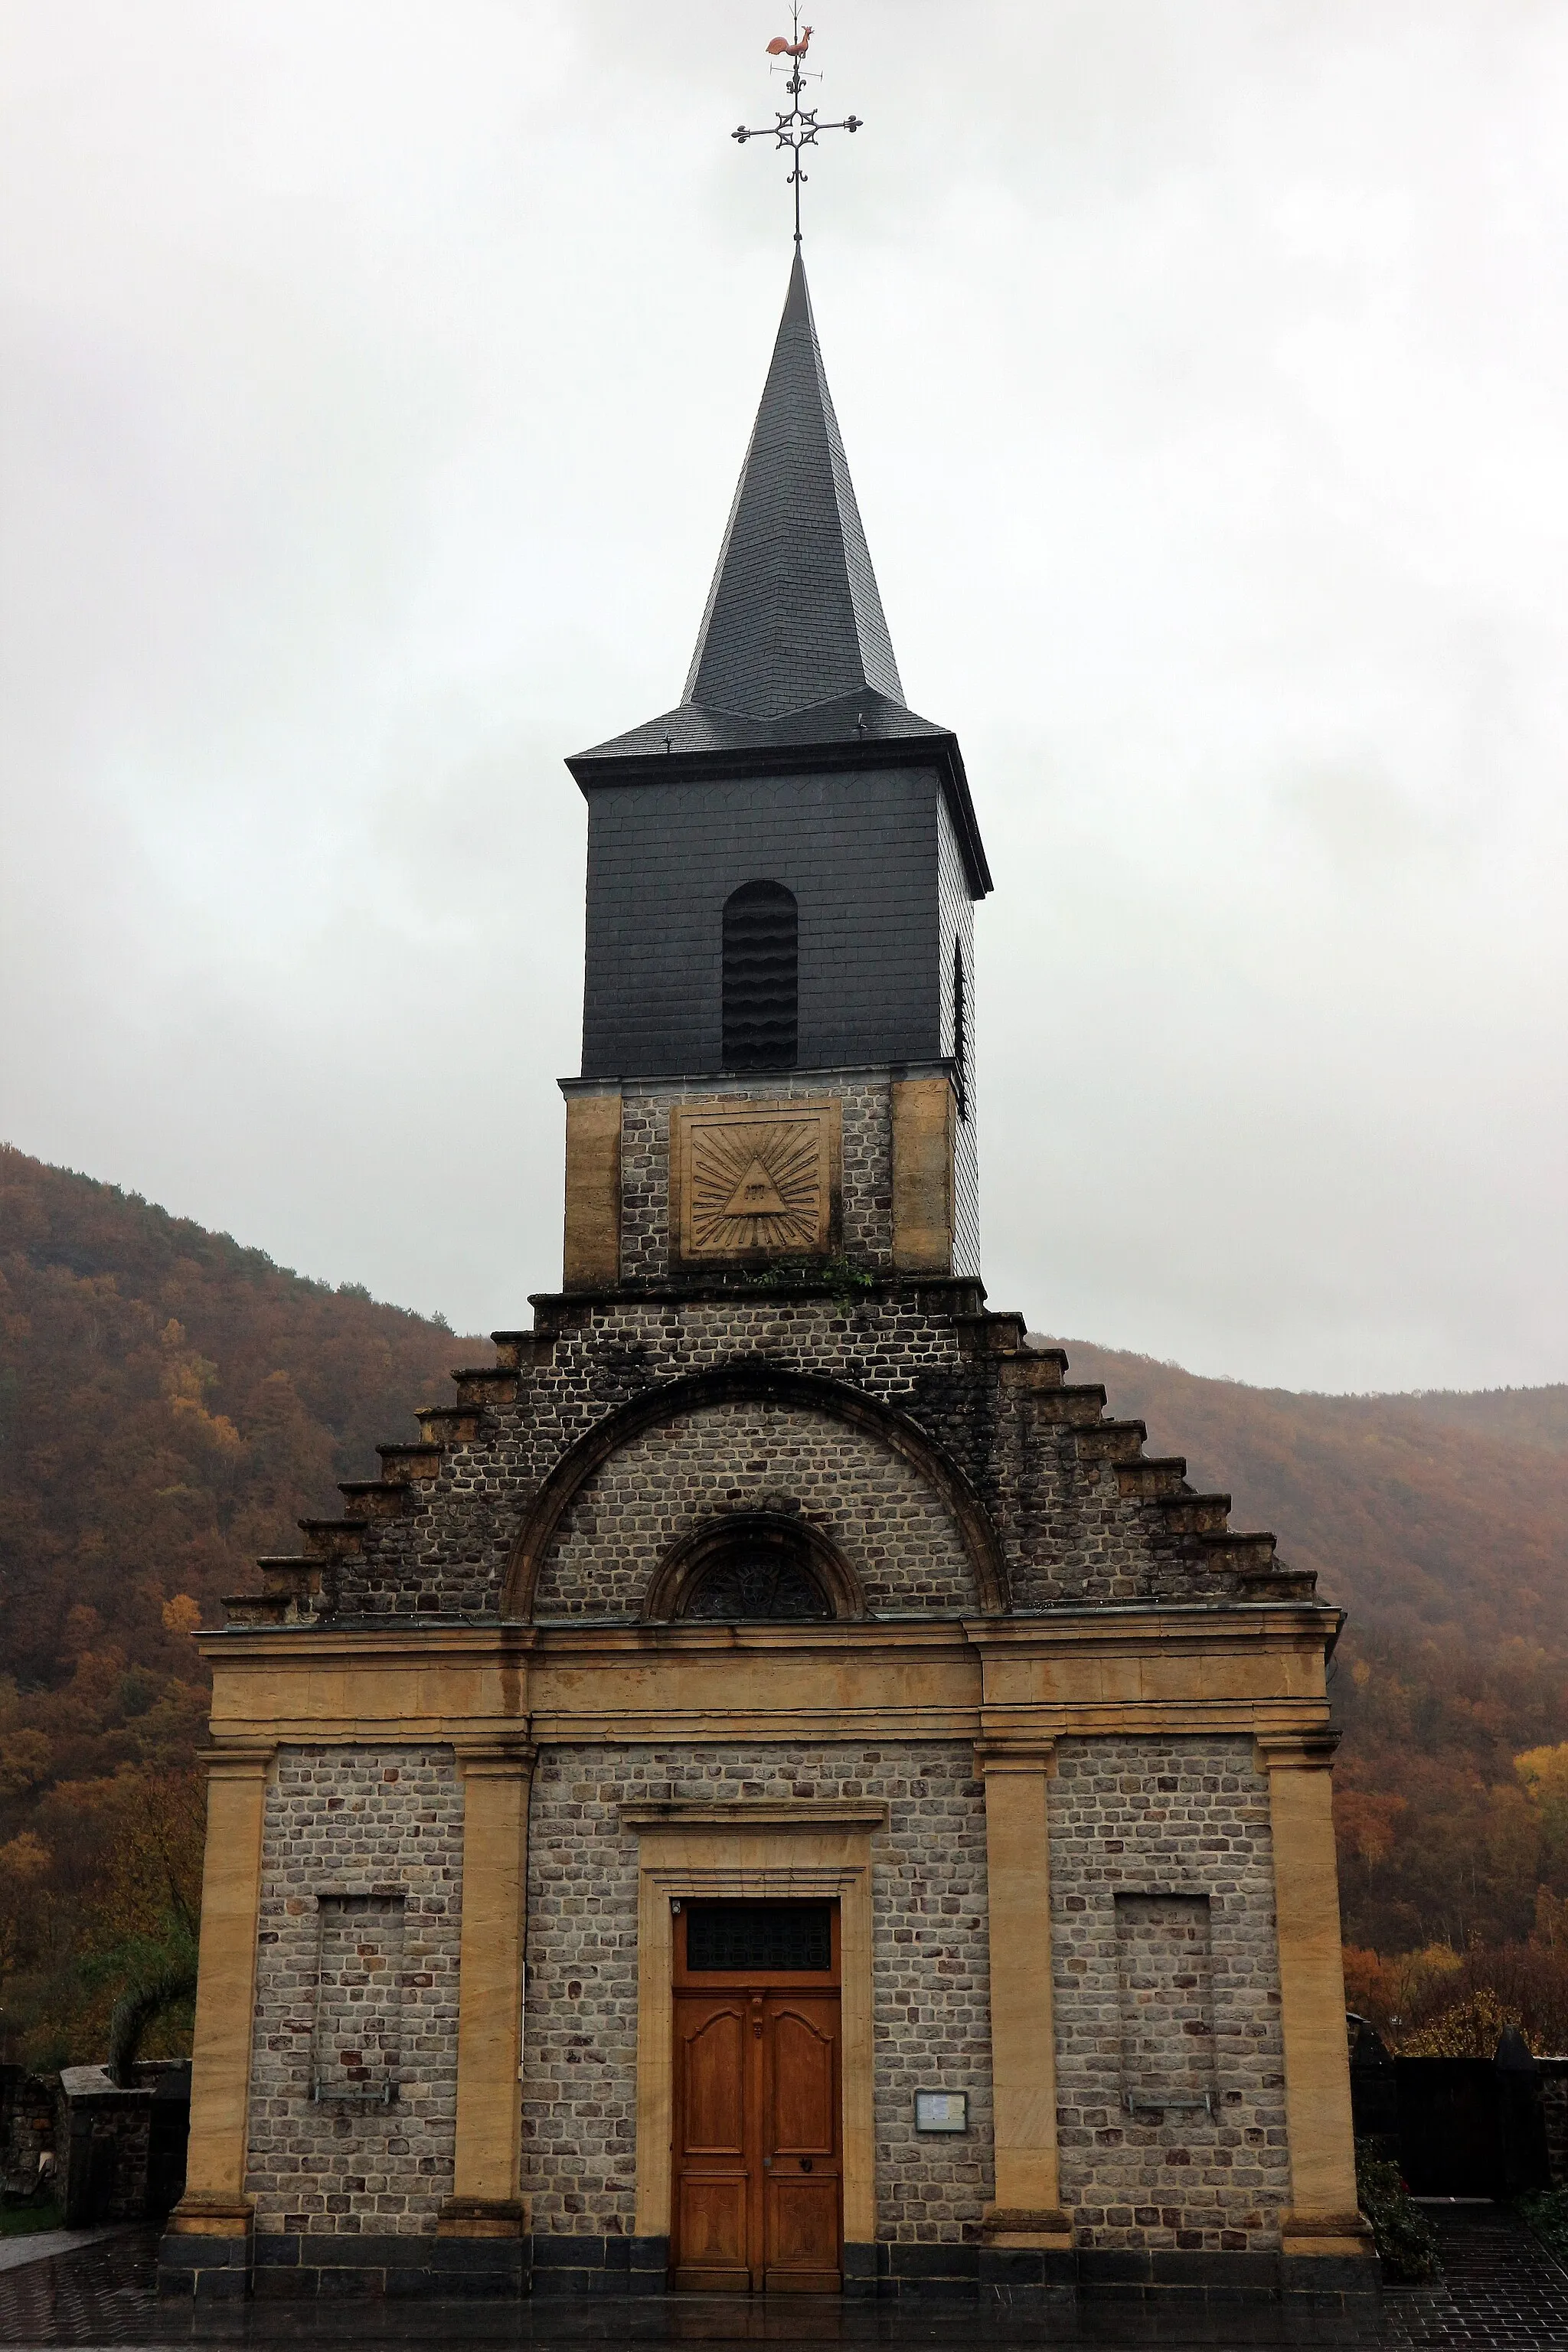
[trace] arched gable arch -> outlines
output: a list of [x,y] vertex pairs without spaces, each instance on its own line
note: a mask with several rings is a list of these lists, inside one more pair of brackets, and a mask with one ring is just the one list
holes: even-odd
[[1005,1565],[987,1513],[959,1465],[908,1414],[831,1378],[742,1362],[662,1384],[605,1416],[571,1447],[542,1484],[514,1543],[504,1585],[501,1613],[510,1619],[529,1619],[539,1575],[566,1510],[587,1482],[617,1451],[645,1432],[675,1418],[728,1403],[766,1402],[817,1412],[877,1438],[923,1476],[947,1504],[957,1525],[984,1614],[1005,1614],[1009,1605]]

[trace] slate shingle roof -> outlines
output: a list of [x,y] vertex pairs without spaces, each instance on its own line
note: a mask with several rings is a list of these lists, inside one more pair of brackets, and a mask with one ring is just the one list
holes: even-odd
[[903,694],[823,365],[802,259],[797,251],[766,383],[739,482],[682,699],[770,719],[870,686],[901,705]]
[[680,749],[728,748],[808,739],[795,728],[777,729],[807,710],[824,713],[831,734],[855,735],[858,717],[880,739],[944,732],[908,711],[825,372],[802,261],[797,252],[764,389],[724,535],[680,708],[582,756],[605,757],[659,749],[668,731]]
[[642,773],[631,764],[660,761],[663,780],[672,780],[681,761],[749,755],[748,772],[791,768],[791,751],[832,755],[829,765],[875,761],[878,746],[899,748],[903,760],[927,753],[942,775],[975,897],[992,888],[956,741],[950,731],[913,713],[906,705],[823,364],[802,261],[797,253],[763,393],[724,536],[682,701],[677,708],[567,761],[582,786]]

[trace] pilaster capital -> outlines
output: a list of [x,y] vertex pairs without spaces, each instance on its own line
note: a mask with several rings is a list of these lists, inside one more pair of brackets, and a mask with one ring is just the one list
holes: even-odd
[[245,1780],[264,1779],[278,1751],[278,1743],[247,1741],[232,1745],[221,1744],[198,1751],[196,1760],[205,1768],[209,1782],[217,1780]]
[[1055,1774],[1057,1742],[1054,1738],[1028,1735],[982,1737],[973,1743],[977,1772],[983,1780],[1007,1773],[1051,1777]]
[[1331,1769],[1341,1736],[1337,1729],[1326,1727],[1306,1732],[1281,1734],[1261,1734],[1255,1736],[1255,1754],[1258,1769],[1267,1775],[1282,1770],[1326,1770]]
[[531,1780],[539,1753],[525,1731],[510,1738],[489,1733],[482,1735],[459,1735],[451,1741],[459,1776],[464,1780],[478,1778]]

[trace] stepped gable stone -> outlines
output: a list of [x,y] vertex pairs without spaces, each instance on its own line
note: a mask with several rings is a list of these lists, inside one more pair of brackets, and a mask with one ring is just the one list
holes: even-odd
[[[502,1612],[510,1565],[531,1507],[568,1451],[615,1412],[679,1380],[731,1367],[756,1378],[794,1371],[841,1382],[906,1414],[950,1460],[994,1528],[1013,1608],[1309,1600],[1314,1580],[1277,1562],[1272,1536],[1231,1530],[1228,1496],[1194,1493],[1179,1459],[1147,1459],[1142,1423],[1108,1418],[1103,1387],[1068,1381],[1065,1354],[1025,1347],[1020,1317],[985,1312],[976,1283],[879,1281],[852,1295],[736,1284],[540,1299],[535,1330],[499,1336],[497,1366],[456,1376],[467,1393],[459,1404],[423,1412],[424,1443],[381,1447],[382,1481],[352,1483],[342,1520],[308,1522],[303,1556],[263,1562],[263,1591],[228,1603],[235,1622],[287,1623],[418,1614],[483,1619]],[[711,1507],[737,1507],[732,1496],[783,1495],[806,1511],[822,1508],[821,1471],[802,1467],[800,1492],[789,1495],[788,1452],[805,1433],[786,1414],[744,1424],[770,1466],[725,1484],[707,1471]],[[618,1570],[602,1561],[578,1591],[557,1570],[542,1613],[637,1616],[652,1564],[627,1547]],[[910,1567],[901,1579],[878,1568],[874,1608],[934,1607],[965,1614],[984,1604],[952,1570],[931,1576]],[[941,1509],[905,1480],[906,1502],[889,1507],[941,1520]],[[640,1440],[639,1463],[684,1439]],[[576,1527],[595,1507],[584,1499]]]

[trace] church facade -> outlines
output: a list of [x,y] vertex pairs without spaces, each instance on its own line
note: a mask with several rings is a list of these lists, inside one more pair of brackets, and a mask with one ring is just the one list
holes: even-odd
[[1186,1476],[983,1291],[979,1254],[972,912],[992,886],[956,739],[905,705],[798,260],[683,700],[672,712],[569,762],[589,809],[584,1051],[566,1094],[564,1281],[380,1466],[201,1642],[215,1678],[189,2181],[162,2248],[162,2285],[179,2294],[805,2293],[1053,2304],[1095,2284],[1343,2294],[1376,2280],[1354,2188],[1324,1674],[1341,1616]]

